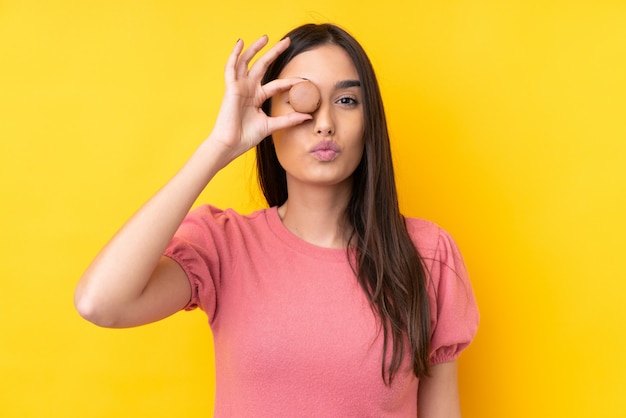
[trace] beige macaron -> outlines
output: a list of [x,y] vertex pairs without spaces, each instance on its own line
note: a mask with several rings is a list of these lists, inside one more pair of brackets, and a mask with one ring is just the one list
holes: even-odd
[[316,111],[320,105],[321,99],[321,95],[319,89],[310,80],[304,80],[296,84],[289,90],[289,102],[294,110],[301,113],[312,113]]

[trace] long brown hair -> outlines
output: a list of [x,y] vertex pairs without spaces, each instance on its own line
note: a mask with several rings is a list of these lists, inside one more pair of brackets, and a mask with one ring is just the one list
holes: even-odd
[[[414,374],[419,377],[429,373],[430,322],[429,303],[426,288],[426,267],[407,231],[405,221],[399,210],[389,137],[381,94],[372,65],[360,44],[344,30],[332,24],[307,24],[294,29],[286,35],[291,39],[290,46],[269,66],[262,83],[276,79],[289,61],[299,54],[325,44],[334,44],[344,49],[351,57],[359,75],[362,88],[364,119],[364,153],[359,165],[353,174],[353,188],[346,214],[354,229],[350,242],[356,247],[356,260],[348,256],[360,284],[381,321],[383,333],[383,359],[381,368],[383,380],[390,385],[405,356],[405,341],[409,343]],[[256,153],[259,184],[269,206],[281,206],[288,198],[286,173],[279,163],[271,137],[267,137],[257,146]],[[262,105],[265,112],[270,114],[271,100]]]

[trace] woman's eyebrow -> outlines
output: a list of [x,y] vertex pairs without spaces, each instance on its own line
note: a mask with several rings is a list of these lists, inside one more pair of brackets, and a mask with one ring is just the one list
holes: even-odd
[[361,83],[360,80],[341,80],[343,81],[338,81],[335,85],[336,90],[337,89],[344,89],[352,87],[361,87]]

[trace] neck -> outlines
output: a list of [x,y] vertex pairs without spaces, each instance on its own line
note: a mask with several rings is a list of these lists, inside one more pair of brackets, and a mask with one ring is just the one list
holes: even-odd
[[317,246],[331,248],[346,248],[352,229],[345,212],[350,198],[351,183],[337,187],[311,187],[304,189],[300,187],[296,188],[289,188],[289,198],[278,210],[279,215],[286,228],[301,239]]

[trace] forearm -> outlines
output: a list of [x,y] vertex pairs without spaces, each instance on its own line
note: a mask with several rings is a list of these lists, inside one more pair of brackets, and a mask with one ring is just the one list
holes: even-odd
[[431,366],[431,376],[420,379],[418,394],[418,418],[461,418],[459,394],[457,376],[457,365],[456,361],[452,361]]
[[104,324],[116,322],[114,316],[122,313],[124,308],[130,305],[140,297],[146,287],[163,252],[187,213],[201,192],[221,167],[226,163],[224,153],[218,152],[211,141],[207,140],[198,149],[190,159],[176,175],[128,220],[126,224],[119,230],[94,259],[81,278],[75,291],[75,303],[81,315],[94,322]]

